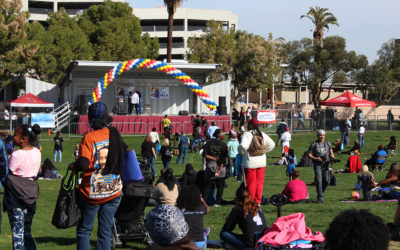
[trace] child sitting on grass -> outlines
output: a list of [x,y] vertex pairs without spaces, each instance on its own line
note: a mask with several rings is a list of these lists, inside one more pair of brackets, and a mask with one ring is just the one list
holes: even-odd
[[282,155],[280,159],[275,163],[273,164],[276,165],[280,166],[284,165],[288,165],[288,162],[286,158],[286,154],[284,153],[282,153]]
[[375,187],[376,187],[373,174],[371,172],[370,173],[367,165],[363,165],[363,166],[360,173],[357,178],[357,183],[360,184],[361,182],[361,187],[363,191],[363,200],[367,201],[372,200],[372,194],[371,190]]
[[177,205],[182,211],[184,215],[185,220],[189,227],[189,236],[195,243],[200,250],[205,250],[207,246],[207,237],[209,232],[208,228],[205,233],[203,220],[204,216],[208,214],[210,210],[203,198],[201,196],[199,189],[195,186],[185,186],[180,193],[177,201]]

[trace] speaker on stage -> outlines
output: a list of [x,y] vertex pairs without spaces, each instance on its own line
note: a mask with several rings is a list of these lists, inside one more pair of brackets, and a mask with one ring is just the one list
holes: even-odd
[[226,106],[226,97],[224,96],[219,96],[219,106]]
[[78,110],[80,115],[87,115],[88,107],[89,97],[85,95],[79,95],[78,99],[79,103],[79,105]]
[[186,110],[182,110],[181,111],[180,110],[178,114],[180,115],[178,116],[188,116],[189,112]]
[[221,115],[227,115],[227,107],[225,106],[218,106],[217,109],[218,114]]

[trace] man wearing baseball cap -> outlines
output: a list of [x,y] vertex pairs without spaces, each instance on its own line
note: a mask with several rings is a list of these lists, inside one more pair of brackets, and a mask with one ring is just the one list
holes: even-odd
[[329,184],[329,163],[330,159],[334,159],[335,157],[333,152],[331,143],[325,140],[325,131],[320,128],[317,132],[317,137],[318,139],[311,144],[308,153],[309,156],[313,162],[313,164],[315,175],[317,196],[319,203],[323,203],[323,194],[325,190]]
[[259,121],[254,118],[248,121],[247,127],[248,131],[243,134],[238,150],[241,155],[242,153],[242,167],[244,168],[245,178],[245,182],[251,196],[253,200],[260,204],[261,202],[262,193],[264,182],[266,162],[266,157],[265,153],[272,151],[274,149],[275,145],[274,141],[267,135],[259,130]]

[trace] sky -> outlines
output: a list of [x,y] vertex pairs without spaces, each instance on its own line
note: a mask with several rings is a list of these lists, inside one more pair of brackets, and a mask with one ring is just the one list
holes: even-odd
[[[332,26],[324,36],[338,35],[345,38],[347,43],[347,49],[356,51],[357,54],[363,54],[367,56],[370,64],[377,59],[377,52],[380,48],[382,44],[393,38],[400,38],[400,0],[249,0],[245,1],[233,0],[188,0],[184,2],[182,7],[189,8],[214,9],[221,10],[229,10],[238,15],[239,29],[252,33],[266,37],[271,32],[274,38],[283,37],[288,41],[294,40],[298,40],[304,37],[312,37],[313,23],[307,18],[300,19],[300,16],[307,13],[310,6],[317,6],[330,9],[328,10],[337,17],[340,27]],[[163,0],[125,0],[134,8],[155,8],[163,5]]]

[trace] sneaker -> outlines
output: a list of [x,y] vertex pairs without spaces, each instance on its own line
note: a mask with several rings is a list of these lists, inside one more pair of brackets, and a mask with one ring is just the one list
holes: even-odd
[[318,203],[323,203],[323,199],[321,198],[319,198],[318,201]]
[[209,236],[208,235],[210,234],[210,229],[208,226],[207,228],[203,230],[203,233],[205,238]]
[[217,204],[212,205],[215,207],[221,207],[221,205]]

